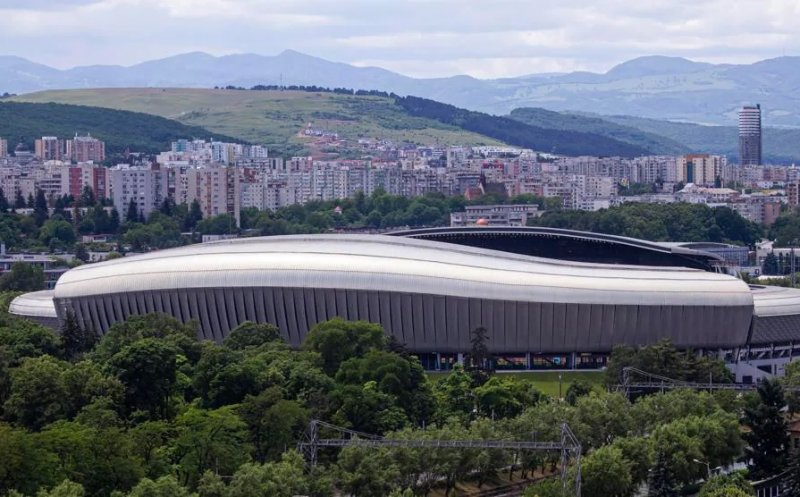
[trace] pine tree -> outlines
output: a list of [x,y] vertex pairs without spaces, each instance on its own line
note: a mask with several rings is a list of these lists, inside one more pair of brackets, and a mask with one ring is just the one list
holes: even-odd
[[679,493],[677,489],[677,484],[667,461],[667,454],[661,449],[656,456],[656,462],[648,477],[648,497],[678,497]]
[[48,203],[43,190],[39,189],[38,188],[34,202],[34,218],[36,222],[37,226],[42,226],[49,217]]
[[794,449],[789,456],[789,461],[788,470],[784,482],[786,486],[782,495],[786,497],[800,497],[800,449]]
[[750,432],[744,434],[744,438],[749,446],[747,450],[749,456],[752,460],[752,475],[756,478],[766,478],[784,471],[786,463],[786,455],[789,445],[786,422],[781,410],[785,405],[785,401],[782,387],[777,379],[763,380],[758,387],[759,402],[755,407],[750,407],[745,410],[744,423],[750,428]]
[[14,207],[18,209],[26,207],[26,203],[24,198],[20,190],[17,190],[15,196],[15,200]]
[[8,211],[10,206],[2,188],[0,188],[0,212],[4,213]]
[[88,329],[81,328],[74,313],[67,311],[61,330],[61,339],[67,358],[74,359],[93,348],[97,338],[94,332]]
[[31,209],[35,207],[35,201],[32,193],[29,193],[29,194],[27,198],[26,203],[24,207],[31,208]]
[[139,221],[139,214],[138,207],[134,199],[132,197],[129,203],[127,212],[126,217],[126,222],[134,223]]
[[119,212],[114,208],[111,212],[110,216],[109,227],[109,231],[112,233],[117,233],[119,229],[120,225],[120,219]]
[[479,327],[471,332],[471,349],[468,355],[468,366],[466,369],[472,378],[473,387],[481,386],[488,381],[491,371],[491,357],[488,348],[488,331],[483,327]]

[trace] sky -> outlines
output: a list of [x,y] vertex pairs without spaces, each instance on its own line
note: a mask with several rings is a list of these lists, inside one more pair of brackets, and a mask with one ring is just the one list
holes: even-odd
[[800,0],[362,0],[0,0],[0,55],[15,55],[62,69],[80,65],[111,64],[127,65],[187,52],[200,51],[218,55],[247,52],[273,56],[288,48],[326,59],[363,66],[377,66],[415,77],[433,77],[466,74],[481,78],[497,78],[547,72],[591,71],[604,72],[620,62],[642,55],[668,55],[715,63],[747,63],[783,55],[800,55]]

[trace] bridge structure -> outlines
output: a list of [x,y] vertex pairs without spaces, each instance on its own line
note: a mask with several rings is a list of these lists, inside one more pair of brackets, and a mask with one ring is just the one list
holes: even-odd
[[[663,392],[669,390],[684,389],[716,391],[716,390],[739,391],[752,391],[758,388],[758,383],[726,383],[714,382],[710,377],[709,382],[689,382],[675,379],[641,370],[633,367],[625,367],[622,371],[622,383],[617,385],[617,389],[625,392],[626,396],[630,397],[631,392],[636,390],[649,392],[658,391]],[[784,387],[785,392],[800,392],[800,387]]]
[[[528,441],[479,439],[465,440],[433,439],[402,439],[388,438],[356,431],[317,420],[312,420],[309,424],[303,440],[298,444],[298,449],[312,466],[317,465],[319,448],[332,447],[340,448],[353,446],[368,449],[374,449],[383,447],[398,448],[461,449],[499,449],[520,451],[525,450],[551,452],[560,452],[560,476],[565,492],[569,486],[568,469],[571,461],[575,467],[574,491],[576,497],[581,496],[581,462],[582,446],[566,423],[560,426],[560,439],[556,441]],[[333,434],[335,438],[320,438],[321,429]]]

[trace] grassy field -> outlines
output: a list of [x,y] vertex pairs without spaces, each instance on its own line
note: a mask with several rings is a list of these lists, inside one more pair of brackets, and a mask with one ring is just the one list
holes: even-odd
[[141,112],[168,118],[254,143],[263,143],[273,148],[290,151],[308,148],[310,139],[298,135],[309,122],[315,127],[335,132],[345,139],[378,138],[418,144],[498,144],[495,140],[428,119],[409,116],[389,98],[294,91],[255,91],[203,89],[117,88],[77,90],[48,91],[18,96],[12,100],[26,102],[51,102],[102,107]]
[[[555,397],[559,397],[559,374],[562,374],[561,383],[561,395],[563,396],[571,384],[577,380],[581,380],[591,383],[596,389],[600,390],[604,388],[604,372],[596,371],[565,371],[561,372],[553,371],[525,371],[521,372],[498,372],[497,375],[502,377],[511,376],[521,380],[533,383],[536,388],[550,396]],[[445,372],[428,372],[429,376],[435,381],[444,377],[449,373]]]

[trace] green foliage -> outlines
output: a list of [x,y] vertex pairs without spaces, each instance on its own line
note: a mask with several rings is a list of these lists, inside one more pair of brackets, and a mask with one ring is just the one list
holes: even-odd
[[7,272],[0,277],[0,291],[14,291],[27,292],[41,290],[45,288],[45,278],[44,273],[41,267],[36,265],[23,262],[16,262],[11,266],[11,270]]
[[628,346],[621,345],[614,347],[606,373],[606,383],[611,386],[622,383],[623,369],[627,367],[632,367],[653,374],[663,376],[677,380],[704,382],[710,381],[728,383],[733,381],[732,375],[722,361],[705,357],[699,357],[691,350],[679,351],[668,339],[664,339],[655,344],[636,349]]
[[349,322],[337,317],[325,322],[316,325],[310,329],[303,344],[304,348],[321,354],[323,364],[322,369],[328,374],[332,376],[338,371],[341,364],[348,359],[362,356],[371,350],[380,350],[386,346],[386,340],[383,329],[378,325],[362,321],[354,322]]
[[625,459],[620,449],[609,446],[604,446],[589,453],[584,459],[582,465],[582,495],[589,497],[627,497],[633,494],[634,488],[631,473],[631,463]]
[[782,387],[777,379],[763,380],[758,387],[759,398],[757,404],[746,409],[743,423],[751,429],[743,435],[749,446],[746,454],[752,459],[751,471],[755,478],[765,478],[779,473],[785,469],[789,444],[786,422],[781,410],[785,405]]
[[556,112],[539,108],[516,108],[509,114],[511,118],[530,125],[554,129],[574,131],[597,134],[647,149],[651,154],[662,155],[678,155],[688,153],[690,149],[678,142],[655,133],[640,130],[634,126],[626,126],[601,117]]
[[738,497],[739,495],[746,496],[754,496],[755,492],[752,486],[746,479],[742,472],[735,472],[730,474],[713,476],[703,486],[698,494],[698,497]]
[[229,349],[238,350],[244,350],[250,347],[258,347],[266,343],[282,340],[281,339],[280,331],[274,325],[268,324],[260,324],[249,322],[245,322],[233,329],[223,341],[223,345]]
[[655,465],[651,471],[648,478],[648,492],[647,497],[677,497],[680,495],[678,485],[672,470],[669,457],[664,450],[660,449],[657,452]]
[[737,213],[726,207],[709,207],[703,204],[676,203],[670,204],[654,204],[626,203],[619,206],[592,212],[588,211],[575,211],[547,212],[539,218],[531,219],[530,223],[540,226],[571,229],[631,237],[655,241],[702,241],[732,243],[751,246],[763,235],[759,226],[743,218]]
[[626,156],[630,157],[649,154],[647,149],[598,134],[569,130],[560,130],[535,126],[506,117],[500,117],[458,108],[454,106],[418,97],[408,96],[395,98],[395,103],[411,115],[437,120],[446,124],[458,126],[466,130],[488,136],[509,144],[541,151],[572,155],[613,156]]
[[569,386],[565,394],[565,401],[571,405],[575,405],[579,397],[588,395],[593,389],[593,385],[587,381],[578,379]]

